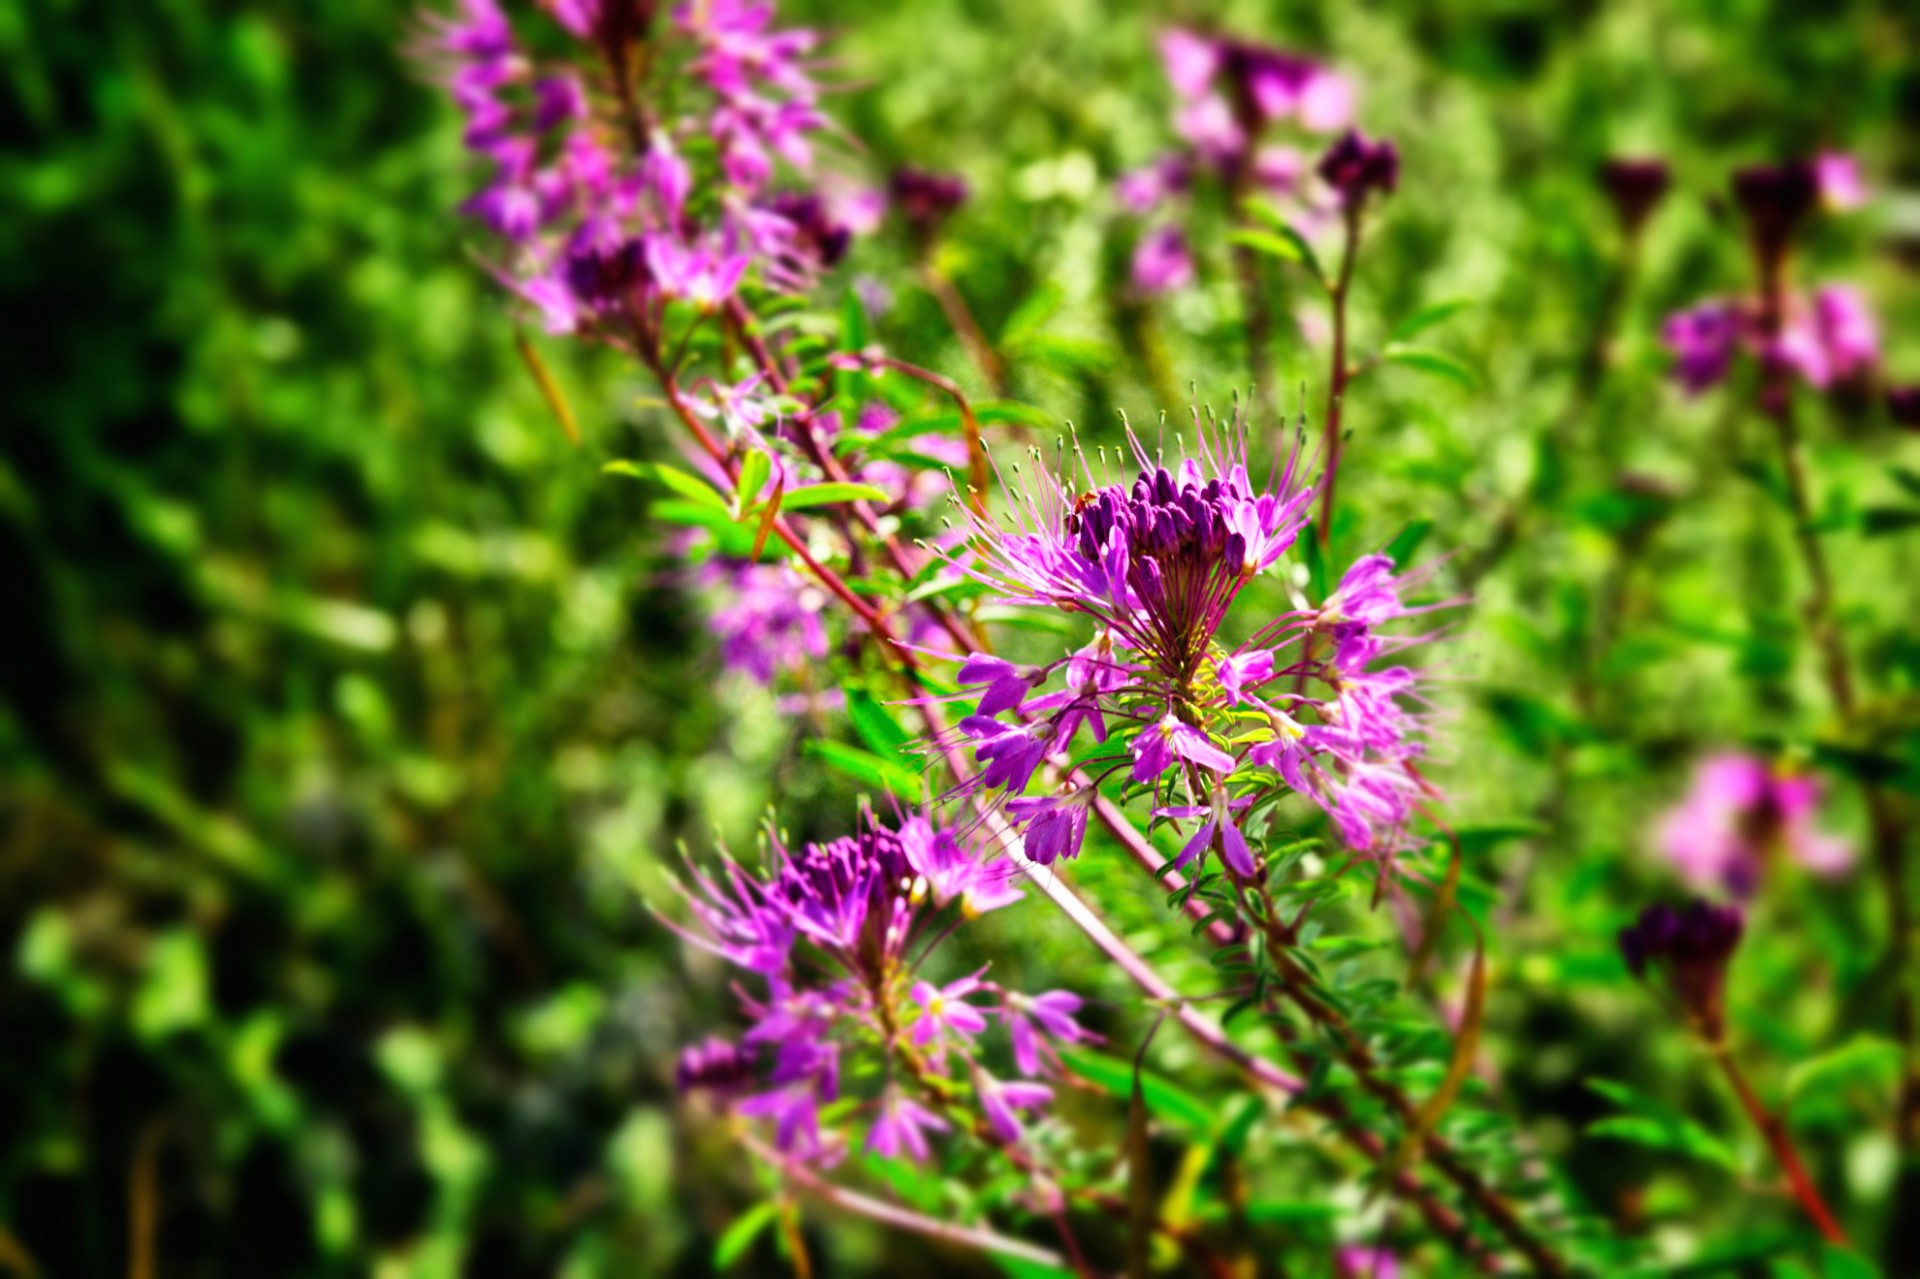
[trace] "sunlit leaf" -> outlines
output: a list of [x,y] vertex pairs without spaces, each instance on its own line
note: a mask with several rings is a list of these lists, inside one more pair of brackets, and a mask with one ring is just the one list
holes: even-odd
[[1403,342],[1425,330],[1441,323],[1474,304],[1474,299],[1456,298],[1433,303],[1416,311],[1398,323],[1389,333],[1389,342]]
[[1480,383],[1479,375],[1468,365],[1456,357],[1438,350],[1393,341],[1382,350],[1381,357],[1385,362],[1443,378],[1452,381],[1466,389],[1476,389]]
[[889,505],[893,498],[884,490],[869,484],[846,482],[825,482],[795,489],[785,494],[782,505],[788,511],[856,501],[866,501]]
[[1624,1085],[1603,1079],[1589,1078],[1586,1086],[1631,1113],[1604,1118],[1586,1126],[1588,1136],[1609,1138],[1698,1159],[1737,1173],[1740,1168],[1735,1155],[1721,1140],[1698,1123],[1667,1106]]
[[721,1235],[716,1243],[713,1258],[714,1270],[726,1271],[745,1256],[756,1239],[777,1219],[779,1208],[775,1202],[768,1201],[756,1205],[734,1220]]
[[618,460],[604,464],[602,470],[604,474],[620,475],[653,482],[691,502],[724,512],[727,508],[724,498],[710,485],[693,475],[664,464],[642,461]]

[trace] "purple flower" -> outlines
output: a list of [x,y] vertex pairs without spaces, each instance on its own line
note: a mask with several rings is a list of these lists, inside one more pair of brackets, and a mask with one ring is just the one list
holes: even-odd
[[1025,1131],[1016,1112],[1042,1108],[1052,1099],[1052,1090],[1044,1085],[1024,1082],[997,1080],[984,1069],[976,1067],[973,1074],[976,1093],[981,1105],[981,1110],[995,1134],[1005,1143],[1014,1144],[1022,1139]]
[[1189,188],[1192,180],[1191,164],[1185,156],[1176,153],[1162,156],[1144,168],[1124,174],[1116,181],[1115,192],[1121,206],[1129,212],[1143,214],[1151,212],[1168,198]]
[[720,601],[708,619],[719,640],[722,660],[727,669],[741,672],[765,687],[772,685],[778,674],[803,669],[827,656],[827,641],[822,619],[824,595],[784,565],[766,565],[716,557],[703,566],[696,579]]
[[[677,1075],[681,1089],[706,1088],[736,1102],[738,1113],[772,1123],[777,1146],[802,1158],[824,1162],[844,1147],[843,1134],[826,1131],[822,1107],[840,1098],[843,1054],[879,1051],[889,1069],[910,1042],[925,1051],[914,1068],[942,1075],[955,1054],[972,1071],[979,1036],[997,1015],[1007,1024],[1017,1057],[1032,1054],[1033,1021],[1063,1040],[1080,1037],[1071,1019],[1078,1000],[1062,991],[1029,1000],[984,978],[984,970],[941,987],[924,981],[909,984],[913,966],[952,931],[954,905],[962,921],[1018,898],[1009,881],[1017,869],[1007,858],[981,858],[960,835],[912,814],[895,831],[870,818],[858,835],[792,850],[769,832],[770,864],[757,874],[728,861],[719,877],[688,867],[691,886],[682,890],[692,922],[668,925],[693,944],[757,974],[765,984],[764,997],[735,986],[750,1024],[738,1046],[716,1038],[684,1052]],[[883,1089],[867,1149],[925,1159],[927,1132],[945,1130],[905,1098]],[[857,1086],[885,1073],[862,1068],[846,1075]],[[1024,1094],[1014,1094],[1004,1104],[1025,1109]],[[957,1071],[945,1083],[956,1089],[965,1076]]]
[[913,1043],[922,1047],[949,1034],[972,1036],[985,1030],[988,1023],[982,1010],[964,1001],[966,996],[982,989],[979,973],[956,980],[942,988],[925,981],[915,982],[910,996],[925,1011],[914,1024]]
[[1628,969],[1638,978],[1653,972],[1663,975],[1685,1013],[1711,1041],[1718,1041],[1724,1030],[1724,989],[1727,967],[1740,941],[1744,925],[1742,913],[1736,907],[1717,907],[1697,898],[1679,910],[1661,903],[1645,909],[1634,924],[1620,931],[1619,944]]
[[1037,864],[1048,865],[1059,859],[1072,859],[1078,856],[1084,839],[1089,811],[1098,794],[1096,787],[1086,786],[1056,796],[1018,797],[1008,800],[1007,811],[1014,822],[1025,827],[1023,845],[1026,856]]
[[1052,725],[1045,721],[1022,725],[1010,725],[976,714],[961,720],[960,729],[976,740],[975,757],[985,766],[979,776],[980,785],[990,789],[1004,789],[1016,793],[1024,790],[1050,750],[1055,731]]
[[1052,1054],[1044,1039],[1067,1045],[1098,1040],[1096,1036],[1079,1026],[1075,1016],[1084,1004],[1079,996],[1069,991],[1057,990],[1030,997],[1016,997],[1011,1000],[1005,1014],[1016,1065],[1027,1076],[1039,1075],[1042,1067],[1042,1050]]
[[1398,150],[1386,139],[1369,140],[1357,130],[1349,129],[1331,146],[1318,163],[1317,172],[1338,197],[1343,207],[1350,211],[1358,211],[1372,194],[1388,195],[1396,189],[1399,169]]
[[[937,907],[958,901],[964,918],[971,919],[1020,899],[1022,895],[1014,885],[1020,868],[1006,859],[983,860],[963,845],[955,833],[919,817],[909,817],[900,825],[900,839],[908,864],[925,884],[925,890]],[[922,890],[916,882],[913,892],[917,898]]]
[[899,1095],[898,1090],[890,1089],[883,1095],[878,1116],[873,1123],[865,1149],[870,1153],[892,1158],[905,1154],[918,1163],[924,1163],[931,1157],[925,1134],[929,1131],[945,1132],[950,1130],[950,1125],[931,1111]]
[[1018,667],[996,656],[982,653],[972,656],[961,666],[955,681],[963,687],[986,686],[975,711],[977,715],[990,717],[1018,707],[1032,689],[1045,678],[1046,670]]
[[1718,884],[1743,899],[1754,894],[1766,864],[1777,851],[1817,874],[1832,875],[1846,871],[1853,861],[1849,845],[1815,829],[1821,789],[1813,777],[1782,773],[1766,761],[1752,756],[1728,753],[1703,760],[1688,796],[1662,819],[1656,835],[1661,848],[1689,882],[1703,886]]
[[1141,732],[1135,740],[1132,751],[1134,763],[1130,778],[1136,783],[1156,782],[1177,757],[1224,774],[1231,772],[1235,762],[1232,756],[1218,748],[1204,732],[1177,719],[1172,712],[1168,712],[1152,727]]
[[1176,226],[1164,226],[1150,232],[1139,241],[1132,260],[1132,279],[1136,288],[1145,293],[1155,294],[1173,291],[1185,287],[1192,282],[1195,272],[1194,263],[1183,232]]
[[888,186],[892,201],[917,237],[928,237],[969,198],[969,188],[964,179],[956,175],[938,173],[903,165],[893,173]]
[[697,1090],[707,1090],[726,1096],[743,1091],[751,1082],[755,1068],[754,1055],[732,1042],[716,1036],[683,1050],[676,1069],[676,1088],[682,1095]]
[[1661,340],[1675,356],[1674,373],[1689,395],[1696,395],[1723,380],[1729,369],[1742,335],[1743,321],[1740,310],[1735,304],[1715,301],[1702,304],[1669,317],[1662,329]]

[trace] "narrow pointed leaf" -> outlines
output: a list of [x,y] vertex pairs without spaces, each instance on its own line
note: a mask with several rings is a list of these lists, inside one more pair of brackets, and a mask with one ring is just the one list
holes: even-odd
[[582,441],[577,421],[559,385],[524,331],[516,331],[515,340],[517,351],[528,369],[549,409],[553,414],[570,443],[577,447]]

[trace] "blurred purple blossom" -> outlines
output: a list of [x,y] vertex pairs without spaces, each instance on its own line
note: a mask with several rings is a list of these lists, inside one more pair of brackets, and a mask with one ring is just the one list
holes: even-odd
[[1841,873],[1852,865],[1852,851],[1845,842],[1816,829],[1822,787],[1813,776],[1783,772],[1764,758],[1728,752],[1702,760],[1687,797],[1661,820],[1656,836],[1661,849],[1689,882],[1699,887],[1717,886],[1741,898],[1753,896],[1768,862],[1779,853],[1821,876]]

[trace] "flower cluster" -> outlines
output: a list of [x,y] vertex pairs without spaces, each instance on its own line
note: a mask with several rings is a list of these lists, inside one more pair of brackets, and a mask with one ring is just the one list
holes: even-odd
[[1814,823],[1821,795],[1820,783],[1814,777],[1784,772],[1764,759],[1729,752],[1703,760],[1688,796],[1662,820],[1658,834],[1660,846],[1687,879],[1700,886],[1717,885],[1738,897],[1750,897],[1756,889],[1767,861],[1781,853],[1818,874],[1837,874],[1851,866],[1852,851],[1843,841],[1815,830]]
[[[692,868],[685,895],[692,925],[673,925],[688,941],[761,978],[765,994],[740,994],[751,1025],[738,1042],[711,1039],[684,1052],[678,1076],[682,1089],[707,1088],[730,1100],[741,1114],[771,1122],[777,1147],[798,1157],[829,1163],[845,1151],[844,1139],[821,1116],[830,1103],[866,1126],[865,1150],[926,1159],[929,1134],[948,1130],[969,1091],[994,1139],[1010,1144],[1021,1141],[1025,1123],[1051,1099],[1049,1086],[1035,1081],[1057,1066],[1057,1046],[1092,1039],[1076,1020],[1080,997],[1062,990],[1029,997],[986,979],[983,971],[937,986],[918,971],[955,924],[1019,900],[1014,863],[978,853],[957,834],[922,816],[908,816],[895,829],[869,818],[858,834],[794,851],[771,839],[769,867],[759,875],[729,861],[717,877]],[[997,1077],[984,1065],[980,1037],[995,1020],[1005,1030],[1018,1079]],[[852,1080],[878,1076],[877,1092],[854,1098]],[[843,1058],[874,1061],[876,1072],[843,1070]]]
[[825,593],[799,576],[788,566],[717,557],[701,566],[696,581],[713,592],[717,602],[708,620],[719,641],[722,661],[727,669],[741,672],[763,686],[771,686],[778,674],[802,668],[827,656],[827,638],[821,615],[826,602]]
[[1825,153],[1814,160],[1745,168],[1733,176],[1734,201],[1744,220],[1758,271],[1759,288],[1752,298],[1712,299],[1668,317],[1661,338],[1674,356],[1674,376],[1691,395],[1723,382],[1743,352],[1766,370],[1797,377],[1816,390],[1869,382],[1881,360],[1879,327],[1860,292],[1846,285],[1825,285],[1804,296],[1786,288],[1787,261],[1794,238],[1819,207],[1845,211],[1865,201],[1865,191],[1855,159],[1842,153]]
[[1661,975],[1683,1011],[1710,1039],[1717,1039],[1724,1028],[1724,990],[1727,968],[1743,934],[1744,920],[1739,908],[1718,906],[1696,899],[1681,909],[1659,903],[1645,909],[1634,923],[1621,931],[1618,941],[1626,964],[1635,977],[1645,978],[1652,971]]
[[[554,19],[580,42],[581,57],[607,68],[618,89],[607,102],[595,102],[574,70],[543,68],[525,51],[495,0],[462,0],[455,14],[431,20],[429,54],[466,118],[465,143],[488,167],[487,181],[464,208],[504,241],[506,257],[495,270],[554,333],[621,333],[653,323],[662,305],[679,299],[710,310],[726,300],[755,265],[770,288],[796,289],[843,254],[851,227],[815,192],[771,190],[776,158],[803,174],[813,161],[811,138],[825,123],[805,57],[817,40],[811,31],[774,29],[771,6],[748,0],[705,0],[676,7],[669,32],[649,32],[645,7],[573,3],[554,7]],[[646,105],[646,75],[678,73],[674,114],[658,116]],[[714,154],[713,172],[696,171],[688,153]],[[635,44],[645,37],[649,56],[635,58]]]
[[1816,289],[1810,298],[1788,298],[1778,334],[1770,336],[1763,330],[1759,304],[1743,300],[1712,300],[1671,316],[1662,329],[1662,341],[1675,356],[1674,376],[1690,394],[1698,394],[1727,378],[1737,354],[1744,353],[1765,365],[1787,369],[1813,387],[1822,390],[1869,375],[1880,362],[1881,347],[1878,327],[1862,296],[1850,286],[1830,285]]
[[[1323,807],[1348,845],[1385,857],[1395,850],[1425,788],[1416,771],[1425,732],[1414,671],[1379,661],[1409,642],[1381,628],[1416,611],[1402,599],[1410,581],[1382,554],[1356,561],[1321,607],[1288,613],[1259,627],[1248,642],[1228,650],[1216,638],[1235,600],[1255,577],[1281,559],[1304,527],[1313,489],[1299,480],[1296,457],[1257,488],[1249,477],[1243,425],[1237,422],[1214,438],[1200,429],[1201,455],[1170,468],[1132,438],[1139,474],[1131,484],[1097,483],[1076,446],[1080,476],[1034,467],[1006,522],[969,512],[973,560],[954,562],[1012,604],[1053,608],[1091,618],[1098,631],[1087,645],[1046,665],[1025,667],[982,654],[961,666],[958,683],[981,692],[972,713],[960,725],[983,767],[969,786],[1007,793],[1007,813],[1023,830],[1027,855],[1040,863],[1077,855],[1100,780],[1117,773],[1156,794],[1158,816],[1195,823],[1179,861],[1183,865],[1216,850],[1233,874],[1250,877],[1257,870],[1244,833],[1250,816],[1292,791]],[[1117,739],[1091,777],[1067,776],[1054,794],[1024,795],[1034,777],[1084,726],[1097,743]]]
[[[1179,101],[1174,125],[1185,146],[1120,177],[1115,190],[1121,206],[1132,214],[1152,214],[1172,198],[1188,193],[1199,173],[1213,173],[1238,196],[1253,192],[1317,202],[1338,198],[1338,193],[1309,189],[1310,168],[1307,156],[1295,146],[1263,140],[1272,125],[1286,123],[1309,133],[1325,134],[1344,128],[1352,116],[1354,92],[1350,80],[1310,58],[1253,43],[1176,28],[1162,34],[1161,51],[1168,78]],[[1193,277],[1192,253],[1181,227],[1165,221],[1145,232],[1136,246],[1132,272],[1135,287],[1148,294],[1183,288]]]

